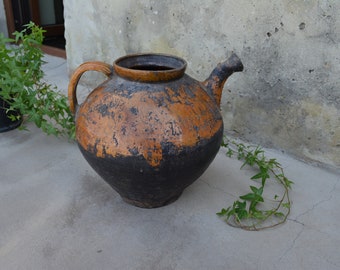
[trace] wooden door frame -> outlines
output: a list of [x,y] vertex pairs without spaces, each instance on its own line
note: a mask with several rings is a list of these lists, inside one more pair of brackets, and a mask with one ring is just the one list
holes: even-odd
[[[55,24],[51,25],[42,25],[43,29],[47,31],[45,36],[62,35],[64,34],[64,24]],[[40,14],[39,4],[39,0],[29,0],[29,3],[31,11],[32,21],[34,21],[36,24],[41,25]]]
[[[4,2],[4,7],[6,16],[8,33],[9,37],[13,38],[13,37],[12,33],[15,32],[15,25],[13,11],[11,0],[3,0]],[[66,59],[66,51],[62,49],[44,45],[42,47],[43,52],[51,55],[61,57]],[[38,5],[37,6],[38,0],[30,0],[30,4],[32,15],[32,21],[39,25],[40,23],[40,16],[39,9],[37,9]],[[56,25],[53,30],[50,26],[44,27],[48,31],[59,31],[57,32],[63,31],[63,25]]]
[[9,37],[13,37],[12,33],[15,31],[15,27],[13,11],[11,0],[4,0],[4,6],[6,17],[8,33]]

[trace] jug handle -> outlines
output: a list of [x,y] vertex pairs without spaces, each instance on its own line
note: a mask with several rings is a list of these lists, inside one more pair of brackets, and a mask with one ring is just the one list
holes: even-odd
[[73,114],[76,112],[79,105],[77,100],[76,89],[79,81],[83,73],[87,71],[98,71],[104,73],[107,77],[111,77],[113,73],[113,66],[110,65],[106,63],[99,61],[93,61],[89,62],[86,62],[80,65],[75,71],[71,77],[70,82],[68,88],[68,97],[70,109]]

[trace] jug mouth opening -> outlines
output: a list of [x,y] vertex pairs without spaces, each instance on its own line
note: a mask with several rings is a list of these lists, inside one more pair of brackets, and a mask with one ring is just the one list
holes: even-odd
[[187,65],[186,61],[181,58],[175,56],[164,54],[135,54],[122,57],[116,60],[113,65],[114,69],[118,76],[124,77],[130,80],[147,82],[166,81],[177,79],[183,76]]

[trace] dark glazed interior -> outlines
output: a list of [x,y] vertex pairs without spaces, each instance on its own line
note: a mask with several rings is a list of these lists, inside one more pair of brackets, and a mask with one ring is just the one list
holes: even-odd
[[162,54],[134,54],[122,57],[116,60],[113,65],[115,73],[119,76],[126,79],[134,81],[145,82],[162,82],[174,80],[181,78],[184,75],[186,67],[186,61],[178,57],[170,55]]
[[114,62],[116,65],[124,68],[138,70],[162,71],[165,70],[180,70],[186,68],[186,61],[180,58],[174,56],[162,54],[139,54],[135,55],[131,55],[120,58]]

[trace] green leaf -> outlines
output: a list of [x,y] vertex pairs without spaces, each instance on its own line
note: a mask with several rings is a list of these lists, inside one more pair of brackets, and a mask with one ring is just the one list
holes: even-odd
[[259,179],[261,179],[263,176],[263,172],[259,172],[259,173],[251,177],[252,180]]
[[253,193],[249,193],[241,196],[239,196],[240,199],[248,201],[252,201],[256,200],[257,195]]
[[282,203],[282,207],[286,208],[290,208],[290,203],[288,202],[286,203]]
[[285,216],[282,212],[276,212],[273,214],[277,217],[281,218]]
[[227,214],[228,212],[229,211],[224,208],[222,208],[221,211],[216,213],[218,216],[223,216]]
[[229,149],[226,154],[228,157],[232,157],[234,153],[231,149]]
[[258,195],[262,195],[263,191],[263,186],[262,186],[259,188],[258,188],[254,186],[250,186],[250,188],[254,193]]
[[246,202],[242,202],[236,201],[236,204],[234,208],[234,213],[235,211],[234,215],[240,220],[241,220],[248,217],[249,215],[247,210],[246,209]]
[[251,212],[252,217],[257,219],[262,220],[266,218],[266,215],[261,211],[255,210]]

